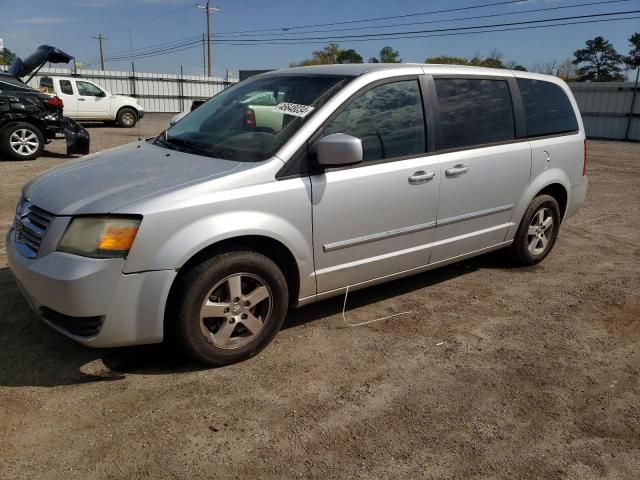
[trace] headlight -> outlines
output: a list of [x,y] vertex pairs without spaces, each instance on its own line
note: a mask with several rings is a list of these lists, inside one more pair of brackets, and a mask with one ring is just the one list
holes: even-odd
[[131,248],[138,230],[141,221],[140,217],[76,217],[71,221],[58,246],[59,251],[85,256],[99,258],[125,257]]

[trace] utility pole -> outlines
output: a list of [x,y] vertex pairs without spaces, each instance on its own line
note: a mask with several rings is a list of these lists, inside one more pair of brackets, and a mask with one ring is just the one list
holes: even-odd
[[210,1],[207,1],[206,5],[197,5],[197,8],[204,9],[207,19],[207,55],[208,59],[207,68],[207,73],[209,77],[212,75],[212,64],[211,41],[211,15],[216,12],[220,12],[222,10],[219,8],[210,6]]
[[203,75],[206,75],[207,71],[206,47],[206,36],[204,32],[202,35],[202,43],[203,63]]
[[100,33],[97,37],[95,36],[91,38],[96,39],[99,41],[100,58],[101,66],[101,70],[105,70],[104,56],[103,53],[103,42],[104,40],[108,40],[109,39],[105,37]]

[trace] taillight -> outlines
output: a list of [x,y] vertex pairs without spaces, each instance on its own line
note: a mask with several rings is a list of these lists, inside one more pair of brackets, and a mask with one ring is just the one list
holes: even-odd
[[582,176],[584,176],[586,175],[587,157],[587,141],[585,138],[584,143],[584,150],[583,163]]
[[245,126],[248,128],[255,128],[256,124],[255,113],[253,109],[247,109],[245,113]]
[[62,99],[56,96],[52,97],[51,97],[46,100],[46,103],[53,106],[57,108],[61,108],[61,110],[64,106]]

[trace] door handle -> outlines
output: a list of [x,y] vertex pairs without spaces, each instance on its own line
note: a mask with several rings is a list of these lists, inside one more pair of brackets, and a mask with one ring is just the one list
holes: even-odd
[[465,173],[471,168],[467,165],[459,164],[452,167],[450,168],[445,170],[445,172],[446,176],[450,177],[460,175]]
[[83,98],[79,98],[78,101],[85,101],[87,100]]
[[420,184],[425,183],[431,180],[435,177],[435,172],[417,171],[412,175],[408,178],[409,184]]

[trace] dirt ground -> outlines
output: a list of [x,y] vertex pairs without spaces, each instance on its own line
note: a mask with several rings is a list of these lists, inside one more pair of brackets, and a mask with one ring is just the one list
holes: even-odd
[[[348,320],[354,322],[409,310],[411,314],[363,327],[348,328],[341,318],[342,297],[291,312],[284,330],[262,354],[242,364],[206,370],[157,346],[106,350],[87,350],[49,329],[29,311],[6,267],[3,242],[0,246],[0,479],[171,478],[257,478],[380,479],[413,478],[636,479],[640,471],[640,144],[589,141],[590,189],[586,206],[563,226],[554,251],[539,267],[515,268],[499,252],[349,295]],[[0,232],[4,241],[21,185],[34,174],[65,161],[56,154],[61,145],[52,145],[50,156],[31,162],[0,162]],[[93,150],[137,139],[137,132],[102,127],[91,129]],[[169,116],[151,116],[142,122],[143,135],[160,131]]]

